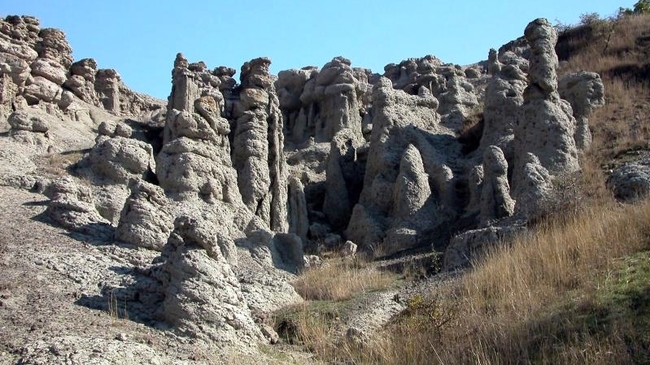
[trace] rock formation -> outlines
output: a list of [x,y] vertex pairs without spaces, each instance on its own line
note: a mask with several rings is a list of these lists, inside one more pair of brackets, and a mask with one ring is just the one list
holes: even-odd
[[577,148],[583,150],[590,146],[592,139],[591,133],[589,129],[588,118],[595,108],[605,105],[604,92],[604,87],[599,74],[592,72],[581,71],[576,73],[566,74],[559,82],[559,92],[562,99],[566,100],[571,104],[573,115],[577,122],[574,138]]
[[479,149],[479,154],[490,146],[499,147],[503,152],[507,160],[511,165],[514,160],[513,140],[516,122],[520,109],[524,102],[523,94],[527,84],[528,61],[517,56],[513,53],[507,52],[497,59],[496,50],[489,55],[493,57],[489,67],[492,76],[486,87],[485,98],[485,105],[483,113],[484,127]]
[[165,295],[160,311],[163,318],[181,333],[204,340],[215,341],[222,345],[235,345],[240,344],[253,345],[263,339],[261,332],[253,321],[236,276],[232,270],[228,258],[234,255],[234,243],[226,237],[218,233],[212,223],[183,216],[176,219],[174,229],[165,246],[163,254],[164,262],[161,267],[161,284]]
[[111,234],[110,223],[99,214],[95,207],[91,190],[87,187],[76,183],[71,177],[64,177],[52,183],[48,188],[45,193],[50,199],[46,212],[46,215],[55,222],[69,230],[87,234],[106,239]]
[[510,189],[507,176],[508,165],[502,150],[495,146],[490,146],[485,152],[483,160],[484,168],[484,177],[481,189],[481,196],[480,219],[482,223],[488,223],[491,221],[510,216],[514,213],[515,202],[510,196]]
[[95,60],[87,59],[73,62],[72,50],[61,30],[50,28],[40,28],[38,19],[27,16],[8,16],[4,20],[0,19],[0,103],[3,115],[27,105],[37,105],[52,115],[66,111],[76,99],[119,115],[134,116],[162,107],[162,102],[148,96],[133,92],[124,85],[115,70],[98,70]]
[[[389,79],[383,78],[373,87],[373,125],[363,186],[359,202],[354,208],[346,233],[347,237],[364,248],[376,246],[384,240],[388,254],[412,247],[418,244],[418,237],[425,228],[430,229],[441,223],[442,217],[454,210],[453,172],[446,162],[446,157],[459,154],[459,146],[451,136],[452,131],[440,124],[440,116],[436,113],[438,102],[425,87],[420,87],[419,95],[409,95],[400,90],[394,90]],[[396,202],[407,198],[397,185],[401,174],[401,185],[405,187],[414,180],[421,186],[417,203]],[[395,207],[399,206],[408,210],[428,199],[423,186],[425,179],[430,188],[431,194],[436,199],[429,199],[425,205],[409,218],[401,217]],[[413,146],[408,158],[401,159],[409,145]],[[423,162],[419,162],[415,149],[419,152]],[[423,174],[428,174],[428,180]]]
[[[276,84],[280,98],[280,105],[287,120],[287,125],[292,140],[297,143],[314,136],[316,142],[330,142],[335,134],[343,129],[350,129],[358,138],[362,137],[362,115],[365,110],[364,99],[370,88],[367,83],[367,73],[359,69],[352,69],[350,61],[342,57],[336,57],[319,71],[314,68],[305,68],[301,70],[291,70],[280,73]],[[360,81],[357,77],[366,79]]]
[[524,104],[522,105],[515,132],[515,168],[513,180],[513,185],[517,186],[520,179],[523,167],[526,163],[527,153],[533,153],[539,158],[541,165],[552,174],[561,173],[571,173],[579,170],[578,155],[574,139],[575,127],[576,123],[569,103],[561,99],[558,92],[557,73],[558,60],[554,48],[557,41],[556,31],[546,19],[537,19],[526,27],[525,36],[531,48],[531,56],[528,77],[529,84],[524,91]]
[[287,210],[287,169],[283,151],[284,145],[282,116],[279,107],[279,103],[269,71],[270,60],[266,58],[258,58],[247,63],[242,67],[240,99],[235,109],[237,121],[234,135],[233,164],[237,171],[239,189],[244,203],[254,214],[262,219],[274,231],[284,232],[288,231]]
[[138,180],[133,180],[130,187],[131,193],[127,200],[121,213],[115,233],[115,238],[120,241],[126,242],[137,246],[160,251],[162,250],[173,228],[173,219],[163,190],[157,186]]

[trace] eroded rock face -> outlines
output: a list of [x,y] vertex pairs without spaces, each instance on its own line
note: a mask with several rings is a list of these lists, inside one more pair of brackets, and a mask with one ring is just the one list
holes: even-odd
[[326,215],[331,226],[335,230],[341,230],[347,225],[354,205],[358,200],[359,194],[362,186],[362,182],[361,178],[363,174],[362,168],[357,160],[357,150],[362,143],[357,135],[351,130],[347,129],[343,129],[336,134],[331,143],[330,153],[327,165],[327,177],[325,183],[326,191],[323,206],[323,211]]
[[485,99],[485,105],[483,113],[484,127],[479,149],[480,154],[489,146],[497,146],[502,150],[507,160],[512,163],[514,159],[514,148],[513,144],[515,127],[520,109],[524,102],[523,92],[528,84],[527,79],[528,61],[519,57],[513,53],[507,52],[497,58],[496,51],[489,53],[493,58],[489,67],[492,76],[486,88]]
[[173,228],[173,218],[169,208],[168,203],[163,190],[159,187],[142,181],[134,180],[130,185],[131,193],[127,200],[121,213],[119,221],[115,233],[115,239],[132,244],[136,246],[161,251],[163,248]]
[[624,202],[633,202],[648,196],[650,193],[650,160],[646,158],[635,162],[625,164],[614,170],[607,180],[606,184],[609,190],[611,190],[617,199]]
[[263,340],[263,336],[252,318],[236,277],[227,258],[233,254],[234,244],[226,237],[219,235],[210,222],[184,216],[176,219],[173,230],[164,249],[163,256],[165,260],[161,268],[162,285],[165,297],[161,307],[161,314],[164,320],[186,335],[204,340],[215,341],[223,345],[252,345]]
[[233,147],[233,165],[237,171],[239,189],[244,203],[255,215],[259,217],[275,231],[286,232],[288,228],[286,205],[287,201],[287,169],[283,151],[284,146],[283,123],[273,82],[269,70],[270,60],[266,58],[258,58],[247,63],[242,67],[240,100],[235,108],[236,126]]
[[514,213],[515,202],[510,195],[510,189],[507,176],[508,169],[508,165],[504,155],[500,148],[491,145],[486,151],[483,158],[484,170],[484,177],[481,189],[481,198],[480,221],[484,223],[510,216]]
[[119,136],[111,137],[100,137],[97,143],[90,152],[86,161],[82,161],[82,165],[87,165],[91,170],[95,176],[101,179],[106,179],[113,183],[126,184],[132,179],[144,179],[152,174],[155,169],[155,165],[152,146],[144,142]]
[[310,67],[299,70],[288,70],[280,73],[276,84],[280,98],[280,106],[287,119],[287,125],[292,141],[299,143],[304,141],[313,136],[316,142],[330,142],[339,130],[350,129],[357,137],[362,138],[362,115],[366,113],[366,106],[367,96],[371,88],[368,82],[368,74],[365,70],[352,68],[350,61],[342,57],[336,57],[329,62],[319,71],[315,68]]
[[200,195],[208,199],[212,198],[231,203],[241,202],[241,196],[237,187],[237,177],[230,158],[230,147],[227,135],[230,131],[230,126],[227,120],[221,116],[223,98],[218,89],[219,80],[202,67],[193,72],[187,60],[179,53],[174,64],[173,74],[173,87],[170,95],[162,149],[156,158],[156,174],[161,186],[167,194],[176,195]]
[[138,116],[156,109],[162,108],[163,102],[142,94],[135,93],[123,84],[115,70],[98,70],[96,62],[90,58],[73,63],[72,51],[63,31],[51,28],[40,28],[38,19],[27,16],[9,16],[0,20],[0,113],[7,114],[12,111],[23,109],[28,105],[37,106],[48,113],[60,118],[65,116],[75,119],[75,113],[67,109],[77,101],[82,102],[74,110],[88,110],[88,105],[101,108],[121,116]]
[[50,184],[45,194],[51,199],[45,212],[49,218],[67,229],[103,238],[108,238],[112,232],[110,228],[110,222],[103,218],[95,208],[91,190],[87,187],[78,184],[70,177],[64,177]]
[[589,129],[588,118],[595,108],[601,107],[605,104],[604,93],[604,87],[599,74],[592,72],[581,71],[579,72],[565,75],[559,82],[559,92],[562,98],[570,103],[572,108],[573,114],[577,122],[574,138],[578,149],[583,150],[590,146],[592,139],[591,133]]
[[434,56],[426,56],[421,58],[414,58],[403,61],[398,64],[390,64],[384,67],[384,76],[391,80],[394,87],[410,94],[417,94],[421,86],[427,88],[439,102],[438,112],[441,116],[441,123],[452,130],[459,130],[462,126],[464,121],[473,111],[474,107],[478,106],[478,100],[473,85],[467,81],[466,71],[460,66],[445,64]]
[[531,154],[539,161],[539,166],[552,175],[573,173],[580,169],[578,162],[578,152],[574,138],[576,122],[572,115],[571,105],[559,97],[556,70],[559,63],[554,48],[557,39],[557,35],[554,29],[546,19],[537,19],[529,24],[525,31],[525,36],[531,48],[531,55],[528,78],[529,84],[524,92],[524,103],[517,121],[514,144],[515,156],[513,183],[516,192],[515,197],[519,204],[520,194],[526,194],[522,187],[530,185],[530,177],[525,175],[530,172]]
[[[354,209],[346,232],[347,237],[364,248],[376,246],[384,242],[387,253],[392,253],[418,245],[421,232],[436,226],[455,209],[453,183],[454,173],[447,164],[446,158],[460,153],[459,146],[451,135],[452,131],[440,124],[440,116],[436,113],[438,102],[425,87],[421,87],[419,95],[410,95],[400,90],[394,90],[389,79],[383,78],[373,88],[373,126],[363,187],[359,202]],[[414,202],[404,194],[412,190],[418,192]],[[426,184],[435,198],[427,199]],[[403,209],[409,211],[410,215],[402,218]],[[410,189],[413,182],[419,187]],[[403,159],[408,148],[411,152]],[[422,161],[417,158],[416,149]]]

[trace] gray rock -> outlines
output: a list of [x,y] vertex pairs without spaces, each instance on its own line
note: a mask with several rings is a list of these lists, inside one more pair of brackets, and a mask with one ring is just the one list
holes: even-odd
[[354,242],[347,240],[344,244],[340,251],[342,256],[344,257],[353,256],[356,254],[357,250],[357,246]]
[[92,235],[101,238],[107,238],[111,235],[110,222],[103,218],[96,209],[94,205],[91,190],[87,187],[78,184],[70,177],[64,177],[53,182],[47,189],[45,194],[51,199],[45,212],[48,217],[65,228],[70,230]]
[[323,211],[327,216],[329,222],[334,230],[340,230],[346,227],[349,221],[354,203],[358,197],[361,173],[357,158],[357,150],[362,142],[359,140],[357,135],[350,129],[343,129],[334,136],[331,143],[330,154],[328,158],[325,186],[326,191],[323,206]]
[[12,128],[12,130],[22,130],[32,132],[37,132],[44,133],[48,131],[50,127],[49,122],[45,119],[36,114],[25,111],[17,111],[10,114],[7,121]]
[[291,176],[289,180],[288,207],[289,233],[293,233],[297,235],[305,242],[307,242],[307,236],[309,232],[309,223],[307,205],[304,191],[304,187],[300,179]]
[[227,260],[224,256],[215,235],[214,227],[206,221],[183,216],[176,219],[173,231],[164,249],[161,280],[165,297],[161,307],[161,316],[171,325],[186,336],[217,342],[221,345],[252,345],[263,339],[263,335],[253,320],[246,302],[242,295],[239,283]]
[[605,106],[604,91],[604,86],[599,74],[592,72],[581,71],[565,75],[559,82],[559,90],[560,96],[571,104],[573,115],[577,122],[576,130],[574,136],[577,147],[581,150],[588,148],[593,140],[589,129],[588,118],[595,108]]
[[525,228],[518,225],[513,225],[509,226],[491,226],[479,229],[466,231],[454,237],[450,242],[444,253],[443,264],[443,270],[448,271],[466,267],[479,260],[484,253],[492,247],[498,244],[505,244],[519,234],[525,232]]
[[300,237],[294,234],[288,233],[277,233],[273,239],[273,245],[278,254],[278,257],[276,261],[276,265],[291,272],[298,273],[304,268],[304,257],[303,243]]
[[517,200],[518,212],[526,210],[532,214],[542,208],[545,199],[552,187],[548,175],[568,174],[579,171],[578,152],[574,138],[576,122],[572,115],[571,107],[568,102],[561,100],[557,88],[557,70],[558,62],[554,47],[557,40],[557,33],[546,19],[537,19],[527,26],[525,36],[531,48],[531,57],[528,78],[529,84],[524,93],[524,100],[515,131],[514,149],[515,153],[514,169],[512,183],[514,192],[513,197]]
[[238,115],[233,147],[233,164],[238,174],[238,183],[244,204],[257,216],[261,218],[273,230],[279,232],[287,232],[289,227],[286,208],[287,202],[287,168],[284,156],[283,124],[278,101],[268,68],[271,61],[262,57],[243,64],[241,74],[242,90],[240,94],[240,100],[236,108],[242,115]]
[[168,203],[163,190],[159,187],[142,181],[132,180],[130,188],[132,193],[127,200],[121,213],[115,233],[115,239],[138,246],[151,249],[161,251],[165,244],[173,228],[173,218],[169,208]]
[[413,145],[409,145],[403,155],[401,160],[399,174],[394,185],[393,198],[394,205],[392,215],[401,219],[407,219],[415,215],[424,205],[431,195],[431,190],[429,186],[428,177],[425,171],[420,153]]
[[510,188],[507,175],[508,169],[508,165],[502,150],[495,146],[490,146],[485,152],[483,157],[484,171],[484,178],[481,190],[481,198],[480,221],[484,223],[510,216],[514,213],[515,202],[510,195]]
[[86,161],[82,162],[82,166],[88,166],[97,177],[119,183],[126,183],[133,178],[142,179],[155,170],[155,162],[153,156],[153,150],[151,145],[141,141],[117,136],[119,137],[100,139],[87,156]]
[[607,179],[606,184],[608,189],[612,191],[616,199],[625,202],[633,202],[644,198],[650,194],[650,165],[647,161],[643,161],[628,163],[615,169]]

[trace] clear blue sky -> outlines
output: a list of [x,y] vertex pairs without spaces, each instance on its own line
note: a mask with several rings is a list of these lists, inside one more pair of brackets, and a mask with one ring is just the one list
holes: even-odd
[[75,59],[93,57],[101,68],[115,68],[132,89],[165,99],[170,91],[170,73],[176,53],[181,52],[192,62],[204,60],[210,69],[224,64],[239,71],[245,61],[262,56],[272,58],[272,72],[311,65],[321,67],[333,57],[341,55],[349,58],[354,66],[364,67],[383,74],[383,65],[409,58],[433,54],[444,61],[463,65],[486,59],[488,51],[522,35],[526,24],[535,18],[544,17],[553,23],[575,24],[581,14],[595,12],[605,16],[614,14],[619,6],[632,7],[635,1],[588,0],[482,1],[452,1],[418,0],[414,1],[306,0],[243,0],[239,1],[197,0],[174,1],[162,0],[1,0],[0,15],[33,15],[41,19],[41,27],[54,27],[64,30],[73,49]]

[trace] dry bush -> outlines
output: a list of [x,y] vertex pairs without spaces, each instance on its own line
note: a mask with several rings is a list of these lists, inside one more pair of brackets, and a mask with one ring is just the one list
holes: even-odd
[[366,292],[385,289],[394,284],[396,279],[394,275],[389,273],[377,270],[366,265],[359,259],[333,259],[318,267],[307,270],[292,283],[296,290],[304,299],[311,300],[333,300],[335,301],[348,299],[355,295]]
[[42,170],[47,174],[56,177],[60,177],[69,174],[68,168],[73,165],[80,161],[83,157],[84,153],[80,151],[70,151],[72,152],[56,153],[52,153],[45,156],[44,161],[42,165]]

